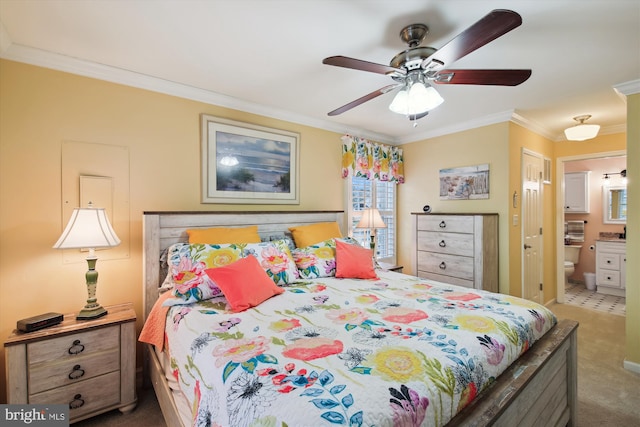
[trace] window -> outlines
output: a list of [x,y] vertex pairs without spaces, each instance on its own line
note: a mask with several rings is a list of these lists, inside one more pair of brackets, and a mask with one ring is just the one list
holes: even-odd
[[376,258],[380,261],[395,264],[396,254],[396,220],[396,208],[395,197],[397,184],[393,182],[374,181],[363,178],[351,177],[349,181],[349,204],[348,215],[349,235],[360,242],[365,247],[369,247],[370,241],[370,230],[356,228],[363,210],[375,206],[379,211],[383,220],[388,227],[376,230]]

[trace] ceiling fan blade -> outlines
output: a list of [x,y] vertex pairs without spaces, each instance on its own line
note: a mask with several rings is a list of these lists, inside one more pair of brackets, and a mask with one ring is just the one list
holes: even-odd
[[407,74],[405,70],[384,65],[342,56],[333,56],[324,59],[323,64],[331,65],[375,73],[387,75],[397,73],[403,75]]
[[484,70],[462,69],[458,70],[452,69],[447,69],[437,73],[433,82],[439,84],[454,84],[485,85],[516,86],[524,82],[531,76],[532,72],[530,69],[492,69]]
[[392,84],[379,89],[355,100],[347,104],[328,113],[329,116],[333,116],[341,114],[355,107],[386,93],[404,85],[400,84]]
[[425,59],[421,65],[423,69],[432,69],[441,67],[451,63],[461,58],[519,26],[523,23],[520,15],[514,11],[503,9],[495,9],[461,33],[442,47],[434,54],[430,57]]

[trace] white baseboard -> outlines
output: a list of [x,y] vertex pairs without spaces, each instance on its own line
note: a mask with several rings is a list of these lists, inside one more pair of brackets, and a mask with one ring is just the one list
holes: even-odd
[[625,369],[636,373],[640,374],[640,364],[635,362],[627,361],[629,360],[624,360],[623,365]]

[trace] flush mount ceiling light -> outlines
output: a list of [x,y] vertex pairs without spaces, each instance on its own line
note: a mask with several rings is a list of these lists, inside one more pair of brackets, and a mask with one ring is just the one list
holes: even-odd
[[590,115],[583,115],[572,118],[579,123],[572,127],[565,129],[565,135],[567,140],[574,141],[582,141],[594,138],[598,133],[600,126],[598,125],[588,124],[584,123],[592,116]]

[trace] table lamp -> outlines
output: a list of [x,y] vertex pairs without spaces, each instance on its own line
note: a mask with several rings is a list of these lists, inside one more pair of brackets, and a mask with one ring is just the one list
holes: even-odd
[[85,275],[88,295],[87,303],[75,318],[82,320],[94,319],[106,315],[107,311],[97,302],[96,293],[98,274],[95,267],[98,258],[95,254],[95,248],[115,247],[120,244],[120,240],[113,229],[109,221],[104,208],[93,208],[90,203],[88,208],[75,208],[69,221],[58,241],[54,244],[53,249],[77,249],[84,248],[90,250],[87,257],[88,269]]
[[356,228],[361,228],[370,229],[370,247],[373,252],[374,260],[376,255],[375,248],[376,243],[375,238],[375,230],[381,228],[387,228],[377,208],[367,208],[362,212],[362,216],[359,222],[356,226]]

